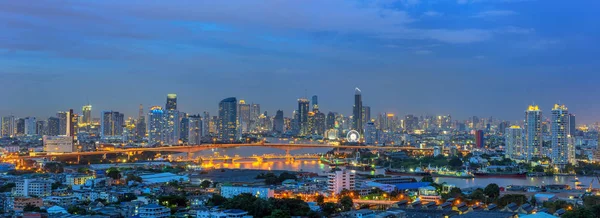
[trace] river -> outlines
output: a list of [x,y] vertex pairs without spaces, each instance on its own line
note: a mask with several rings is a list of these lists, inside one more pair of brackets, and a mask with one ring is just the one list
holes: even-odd
[[[553,184],[566,184],[574,188],[574,184],[575,176],[554,176],[550,177],[507,178],[474,178],[468,179],[435,177],[434,180],[437,184],[445,182],[449,184],[455,185],[460,188],[477,187],[484,187],[491,183],[495,183],[502,187],[511,185],[528,186],[539,186]],[[293,162],[275,162],[253,163],[218,163],[214,164],[214,168],[260,169],[258,170],[282,170],[295,171],[312,172],[323,175],[331,169],[330,165],[322,164],[315,160],[297,160]],[[285,154],[286,150],[282,148],[258,147],[236,147],[232,148],[219,148],[201,151],[194,153],[194,157],[205,157],[215,155],[224,155],[233,156],[238,155],[244,157],[248,157],[253,155],[272,154]],[[326,148],[302,148],[288,151],[292,154],[306,154],[325,153],[331,149]],[[580,176],[582,177],[577,177],[583,186],[588,187],[590,182],[594,182],[593,187],[600,188],[598,181],[593,177]],[[367,174],[382,174],[383,170],[378,170]],[[420,176],[415,178],[420,181]]]

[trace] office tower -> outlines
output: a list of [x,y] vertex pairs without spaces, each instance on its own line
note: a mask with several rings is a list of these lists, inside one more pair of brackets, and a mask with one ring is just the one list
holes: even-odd
[[530,161],[534,157],[541,157],[542,144],[541,123],[542,112],[537,105],[530,105],[525,112],[525,129],[524,127],[525,134],[524,138],[525,148],[524,150],[525,154],[525,160]]
[[317,134],[315,132],[315,113],[311,111],[309,111],[308,114],[308,126],[307,135]]
[[326,117],[324,113],[320,112],[319,113],[318,109],[314,116],[314,130],[317,135],[324,136],[326,129]]
[[205,111],[203,113],[202,125],[203,124],[202,132],[202,136],[208,136],[210,133],[210,127],[209,129],[210,123],[210,117],[209,112]]
[[525,156],[526,151],[523,139],[524,139],[523,130],[521,127],[515,125],[505,129],[505,147],[506,152],[505,153],[506,157],[515,160],[523,160]]
[[502,121],[504,122],[500,122],[498,126],[498,132],[504,135],[505,133],[506,135],[506,130],[509,126],[511,124],[507,121]]
[[121,138],[123,134],[124,120],[124,114],[120,113],[116,111],[103,111],[101,115],[101,128],[100,135],[102,139],[113,138]]
[[301,136],[308,135],[309,133],[308,113],[309,111],[309,100],[305,98],[302,98],[298,99],[298,108],[297,112],[298,116],[298,121],[297,119],[299,129],[299,133]]
[[371,114],[370,107],[368,106],[362,106],[362,121],[363,125],[366,125],[366,123],[371,122]]
[[312,109],[314,112],[316,108],[317,111],[319,107],[318,106],[318,97],[317,95],[313,95],[311,100],[312,100]]
[[250,119],[251,115],[250,111],[251,106],[244,101],[245,100],[240,100],[238,106],[238,110],[239,124],[242,132],[245,133],[250,132]]
[[576,118],[574,114],[569,114],[569,128],[568,135],[575,136],[576,134]]
[[284,115],[282,110],[278,110],[276,113],[276,114],[273,121],[273,131],[282,134],[280,133],[284,133]]
[[67,123],[67,112],[62,111],[58,111],[60,112],[57,112],[57,117],[59,120],[59,135],[66,135]]
[[25,135],[25,119],[23,118],[19,118],[15,121],[16,131],[16,135],[20,136]]
[[147,126],[146,122],[146,118],[143,111],[143,105],[141,104],[140,103],[139,108],[138,117],[136,125],[136,139],[140,141],[145,137],[146,133]]
[[219,120],[218,116],[212,116],[209,122],[209,133],[217,135],[218,133],[219,124]]
[[90,125],[92,122],[92,105],[84,105],[82,108],[82,112],[83,116],[81,121],[83,125]]
[[122,137],[122,141],[125,143],[133,143],[137,138],[137,132],[136,125],[137,121],[131,117],[128,117],[124,122]]
[[477,116],[473,116],[471,120],[471,126],[468,128],[474,129],[479,128],[479,125],[480,121],[478,117]]
[[4,116],[6,117],[2,117],[2,121],[1,134],[2,137],[11,137],[15,135],[15,117],[13,116]]
[[66,119],[67,117],[66,124],[66,136],[74,136],[75,134],[75,127],[76,117],[73,111],[73,109],[69,109],[69,110],[66,114]]
[[370,145],[375,145],[377,141],[378,135],[377,129],[374,123],[375,122],[367,122],[365,126],[364,139],[365,137],[365,144]]
[[37,134],[36,129],[36,118],[34,117],[28,117],[24,118],[24,135],[29,135],[27,136],[35,135]]
[[484,146],[484,134],[483,130],[478,130],[475,132],[475,136],[476,148],[483,148]]
[[168,145],[174,145],[179,143],[181,129],[180,131],[180,124],[181,124],[179,111],[177,109],[177,98],[176,94],[167,94],[167,98],[165,115],[165,124],[163,128],[163,134],[164,139],[163,144]]
[[192,115],[188,117],[189,134],[188,132],[189,137],[188,144],[191,145],[200,145],[201,143],[203,131],[203,123],[202,118],[199,114],[197,115]]
[[551,121],[552,145],[552,157],[551,155],[552,162],[556,165],[561,165],[563,166],[571,162],[569,159],[569,143],[568,139],[570,126],[569,121],[570,116],[568,113],[568,108],[564,105],[555,104],[551,112],[552,116]]
[[48,124],[47,131],[47,135],[51,136],[55,136],[60,135],[60,119],[55,117],[48,118],[47,126]]
[[329,112],[327,115],[326,120],[326,129],[329,130],[335,128],[335,114],[333,112]]
[[168,111],[169,110],[177,110],[177,95],[175,94],[168,94],[167,96],[167,100],[165,109]]
[[342,170],[338,169],[333,171],[328,174],[328,189],[329,193],[340,194],[340,193],[343,189],[350,190],[354,190],[355,188],[355,174],[348,170]]
[[43,120],[37,120],[36,123],[36,131],[37,135],[47,135],[48,126],[47,125],[47,121]]
[[419,128],[419,118],[413,115],[406,115],[404,121],[404,129],[409,132],[413,132],[415,130]]
[[147,128],[148,136],[148,146],[158,145],[162,145],[164,143],[163,128],[165,124],[165,114],[163,109],[159,106],[152,106],[148,114],[148,130]]
[[189,139],[190,129],[190,119],[186,113],[180,113],[181,118],[180,121],[180,137],[181,141],[188,143],[189,143]]
[[361,91],[359,88],[355,88],[354,102],[353,111],[353,124],[352,128],[362,134],[363,133],[362,116],[362,100]]
[[260,105],[258,104],[252,103],[250,106],[250,122],[249,127],[250,131],[255,131],[258,127],[259,117],[261,114]]
[[218,137],[219,141],[223,142],[227,142],[231,143],[236,141],[238,136],[237,135],[237,101],[235,97],[231,97],[223,100],[219,103],[219,116],[218,133]]

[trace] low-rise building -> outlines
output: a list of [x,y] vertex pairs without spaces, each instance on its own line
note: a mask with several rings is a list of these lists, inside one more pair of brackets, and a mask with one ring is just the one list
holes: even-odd
[[274,195],[274,190],[271,189],[267,187],[253,186],[222,186],[221,189],[221,195],[226,198],[232,198],[240,194],[247,193],[254,195],[259,198],[267,199],[273,197]]
[[170,210],[169,208],[155,204],[149,204],[138,208],[138,213],[137,215],[141,218],[166,218],[170,216],[171,215]]
[[49,196],[51,193],[52,189],[52,181],[33,179],[24,179],[16,182],[16,187],[14,195],[17,196],[26,196],[24,197],[31,196],[42,197]]
[[70,186],[79,185],[85,185],[87,181],[95,179],[96,178],[92,175],[76,174],[70,174],[66,176],[66,184]]
[[23,211],[23,210],[27,205],[31,205],[35,207],[42,207],[43,205],[43,201],[41,198],[25,197],[15,197],[13,203],[13,210],[16,211]]

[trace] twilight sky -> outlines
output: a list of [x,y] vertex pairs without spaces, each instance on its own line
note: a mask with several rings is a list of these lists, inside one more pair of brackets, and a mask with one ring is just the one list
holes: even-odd
[[354,87],[359,86],[363,92],[364,104],[372,107],[373,114],[386,111],[402,114],[449,114],[460,120],[472,115],[522,121],[525,107],[535,101],[548,115],[553,103],[561,101],[578,117],[578,123],[600,122],[600,77],[599,70],[600,40],[600,1],[528,0],[404,0],[357,1],[339,0],[142,1],[107,0],[91,1],[0,0],[0,89],[4,95],[0,115],[48,117],[68,108],[80,111],[83,104],[90,102],[98,118],[101,110],[116,110],[135,117],[138,104],[164,106],[167,93],[178,93],[180,111],[196,114],[206,110],[215,115],[219,100],[232,96],[259,104],[271,114],[281,108],[288,117],[297,106],[296,99],[305,95],[318,95],[321,110],[350,114],[352,110]]

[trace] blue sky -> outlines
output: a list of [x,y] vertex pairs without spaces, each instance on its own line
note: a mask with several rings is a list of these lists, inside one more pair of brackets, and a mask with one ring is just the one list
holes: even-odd
[[178,93],[180,110],[191,113],[216,112],[218,100],[231,96],[258,103],[271,114],[281,108],[288,117],[295,108],[297,97],[319,95],[321,110],[351,114],[354,86],[363,89],[364,104],[371,106],[374,113],[391,112],[402,114],[451,114],[460,120],[473,115],[511,120],[522,119],[524,108],[533,101],[549,112],[552,104],[559,102],[566,104],[578,117],[579,122],[591,123],[600,119],[596,113],[599,109],[600,77],[596,72],[598,67],[600,24],[596,11],[600,5],[599,1],[517,0],[413,0],[349,1],[343,0],[267,1],[7,1],[0,0],[0,85],[4,95],[4,103],[0,108],[0,114],[29,115],[46,117],[66,108],[80,109],[83,104],[91,101],[95,111],[114,110],[125,112],[127,116],[135,115],[138,105],[164,105],[167,93]]

